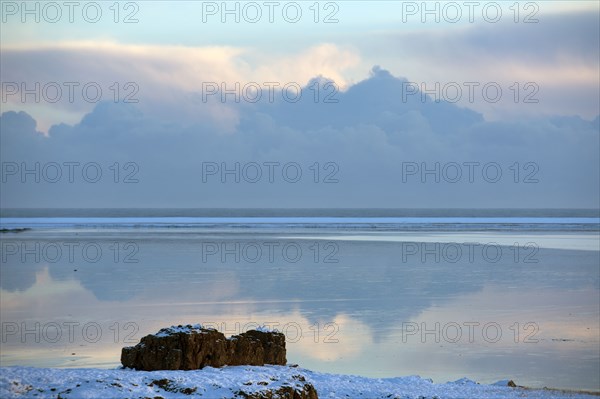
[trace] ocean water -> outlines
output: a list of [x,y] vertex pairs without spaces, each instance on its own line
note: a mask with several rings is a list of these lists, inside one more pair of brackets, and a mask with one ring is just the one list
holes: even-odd
[[89,210],[3,209],[0,214],[0,228],[29,230],[0,234],[0,317],[2,325],[0,364],[63,367],[117,367],[122,346],[134,345],[143,336],[168,325],[201,323],[230,335],[264,324],[287,334],[288,361],[320,371],[385,377],[417,374],[442,382],[466,376],[486,384],[506,378],[527,386],[600,390],[600,235],[598,210],[442,210],[370,209],[315,210],[131,209]]

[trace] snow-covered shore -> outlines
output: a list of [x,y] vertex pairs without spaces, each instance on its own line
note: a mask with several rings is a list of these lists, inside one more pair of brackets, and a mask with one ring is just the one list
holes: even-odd
[[273,391],[284,386],[300,386],[306,383],[313,385],[320,398],[379,398],[383,399],[402,398],[436,398],[440,399],[491,398],[598,398],[594,395],[553,390],[538,390],[508,387],[505,382],[489,385],[481,385],[467,379],[435,385],[430,380],[415,376],[381,379],[321,373],[291,366],[236,366],[220,368],[207,367],[201,370],[185,371],[155,371],[149,372],[126,369],[60,369],[17,367],[0,367],[0,398],[217,398],[244,398],[253,393]]

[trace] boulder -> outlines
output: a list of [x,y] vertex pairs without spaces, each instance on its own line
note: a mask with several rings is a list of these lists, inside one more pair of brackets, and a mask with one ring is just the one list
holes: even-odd
[[228,345],[230,357],[227,364],[230,365],[262,365],[266,364],[285,365],[286,361],[285,334],[274,332],[267,332],[255,330],[250,330],[247,332],[233,336],[228,341]]
[[285,337],[283,333],[260,330],[252,330],[226,339],[222,333],[212,329],[205,329],[198,325],[179,326],[161,329],[158,333],[145,336],[136,346],[122,348],[121,361],[124,367],[147,371],[160,370],[189,370],[200,369],[206,366],[217,367],[228,365],[254,365],[261,366],[266,364],[283,365],[287,362],[286,358]]

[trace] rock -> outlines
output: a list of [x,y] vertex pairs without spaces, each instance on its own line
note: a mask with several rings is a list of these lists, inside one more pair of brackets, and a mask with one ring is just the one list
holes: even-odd
[[157,334],[147,335],[141,339],[140,343],[133,347],[122,348],[121,361],[124,367],[147,371],[160,370],[189,370],[200,369],[206,366],[217,367],[228,365],[256,365],[261,366],[265,364],[283,365],[287,362],[286,358],[285,337],[282,333],[252,330],[226,339],[222,333],[212,329],[205,329],[198,325],[179,326],[161,329]]
[[300,387],[285,386],[275,390],[269,390],[252,393],[246,393],[242,391],[237,392],[237,396],[246,399],[318,399],[318,395],[316,389],[311,384],[307,383]]
[[266,332],[254,330],[231,337],[228,341],[230,357],[228,365],[262,365],[266,364],[285,365],[287,361],[286,359],[285,336],[281,333]]

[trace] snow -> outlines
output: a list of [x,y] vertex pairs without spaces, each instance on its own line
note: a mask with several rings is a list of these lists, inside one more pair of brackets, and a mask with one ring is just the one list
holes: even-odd
[[[189,324],[185,325],[180,325],[163,328],[159,330],[156,334],[151,334],[157,337],[165,337],[177,333],[182,333],[189,334],[198,333],[202,334],[207,332],[206,331],[202,331],[203,327],[199,324]],[[263,325],[256,328],[255,330],[266,333],[275,332],[280,332],[276,329],[271,329],[268,327]],[[213,330],[208,328],[207,330]]]
[[188,334],[195,333],[201,333],[202,326],[199,324],[195,324],[193,325],[189,324],[184,326],[180,325],[163,328],[157,333],[153,335],[160,337],[165,337],[177,333],[184,333]]
[[265,325],[263,325],[256,328],[254,329],[257,331],[265,333],[278,332],[280,332],[275,328],[272,329]]
[[319,398],[365,398],[380,399],[436,398],[440,399],[465,398],[487,399],[492,398],[538,398],[542,399],[559,398],[594,398],[598,396],[551,390],[538,390],[506,387],[506,381],[490,385],[482,385],[465,378],[441,384],[435,384],[430,380],[415,376],[379,379],[355,376],[320,373],[293,366],[233,366],[221,368],[207,367],[201,370],[183,371],[157,371],[149,372],[126,369],[60,369],[17,367],[0,367],[0,398],[58,398],[126,398],[233,398],[244,397],[239,391],[249,394],[269,390],[275,390],[286,385],[301,387],[308,382],[316,388]]

